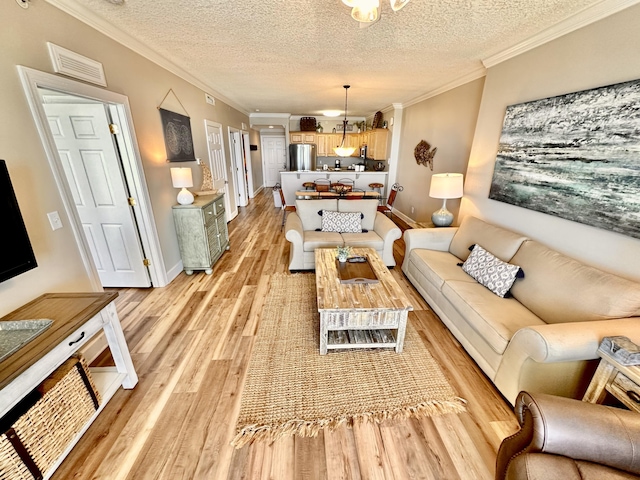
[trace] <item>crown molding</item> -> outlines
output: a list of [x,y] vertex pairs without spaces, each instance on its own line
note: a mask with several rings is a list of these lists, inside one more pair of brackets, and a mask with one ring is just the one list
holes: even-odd
[[524,41],[517,44],[496,54],[490,56],[482,60],[485,67],[489,68],[558,38],[600,20],[634,5],[640,3],[640,0],[604,0],[594,5],[587,7],[581,11],[540,32]]
[[249,113],[247,109],[216,91],[212,86],[182,68],[117,27],[99,17],[91,10],[73,0],[44,0],[48,3],[91,27],[110,38],[135,52],[193,85],[244,114],[248,117]]
[[295,117],[288,113],[261,113],[256,112],[254,113],[250,113],[249,115],[250,119],[257,118],[283,118],[287,119]]
[[469,72],[443,85],[420,96],[402,104],[403,109],[441,94],[465,84],[483,77],[486,75],[486,69],[484,66],[480,66]]

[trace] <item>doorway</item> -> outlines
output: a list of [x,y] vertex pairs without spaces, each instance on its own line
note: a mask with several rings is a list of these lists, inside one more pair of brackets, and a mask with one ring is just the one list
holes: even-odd
[[[127,97],[107,90],[35,70],[19,66],[18,70],[34,118],[85,266],[93,287],[98,292],[104,286],[166,286],[168,282],[136,140]],[[103,270],[109,270],[109,279],[105,277]]]
[[228,179],[223,141],[222,132],[222,125],[216,122],[205,120],[209,167],[212,174],[213,188],[218,192],[224,192],[225,212],[227,224],[233,218],[232,213],[228,184]]
[[284,136],[261,135],[261,140],[263,152],[262,157],[263,161],[264,183],[265,187],[273,187],[276,183],[280,183],[280,172],[287,170],[287,165],[286,142]]
[[249,199],[254,198],[255,196],[255,189],[253,179],[253,172],[251,160],[250,145],[250,136],[248,132],[244,131],[242,133],[242,148],[246,172],[247,186],[247,192]]
[[240,130],[232,127],[228,127],[229,131],[229,139],[231,158],[232,171],[234,176],[234,183],[236,187],[237,200],[236,204],[239,206],[248,206],[248,194],[247,177],[242,146],[242,142],[240,134]]

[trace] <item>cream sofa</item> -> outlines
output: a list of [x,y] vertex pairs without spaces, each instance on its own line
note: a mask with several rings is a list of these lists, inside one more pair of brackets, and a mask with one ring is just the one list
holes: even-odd
[[[590,380],[597,356],[596,349],[604,336],[623,335],[640,344],[640,284],[594,268],[563,255],[523,236],[472,217],[466,217],[459,227],[406,230],[404,237],[406,249],[402,270],[440,318],[507,400],[513,404],[519,391],[539,392],[579,398]],[[472,244],[478,244],[502,260],[522,267],[524,278],[517,279],[511,289],[512,298],[500,298],[464,272],[458,264],[466,259]]]
[[[319,248],[328,248],[344,245],[374,248],[387,266],[392,267],[396,264],[393,255],[393,242],[401,237],[402,232],[392,221],[383,214],[377,211],[378,200],[323,199],[321,200],[296,200],[296,211],[288,214],[285,226],[285,235],[287,240],[291,242],[289,270],[307,270],[315,268],[315,258],[314,249]],[[367,232],[357,233],[348,233],[326,232],[319,231],[322,225],[322,216],[318,213],[324,210],[344,212],[361,212],[363,216],[362,221],[362,227]]]

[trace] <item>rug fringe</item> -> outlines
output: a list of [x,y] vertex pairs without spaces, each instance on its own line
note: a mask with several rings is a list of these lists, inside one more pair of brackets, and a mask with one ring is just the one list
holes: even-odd
[[247,425],[240,430],[230,444],[237,449],[257,441],[267,441],[272,442],[283,436],[298,435],[304,437],[316,437],[321,430],[326,429],[332,431],[344,424],[350,427],[359,422],[365,422],[380,423],[387,420],[404,419],[411,417],[421,418],[452,413],[462,413],[466,411],[466,400],[456,397],[448,401],[427,402],[412,406],[377,412],[371,412],[328,419],[320,419],[311,421],[299,420],[293,420],[277,425]]

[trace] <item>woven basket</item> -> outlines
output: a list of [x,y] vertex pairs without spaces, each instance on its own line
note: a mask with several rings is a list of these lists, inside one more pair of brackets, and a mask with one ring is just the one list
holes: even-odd
[[[90,373],[83,360],[74,357],[68,360],[2,419],[3,432],[0,436],[0,480],[29,480],[41,478],[52,466],[97,409],[102,400],[92,380]],[[9,422],[11,427],[6,428]]]
[[303,131],[316,131],[316,118],[314,117],[301,117],[300,122],[300,130]]

